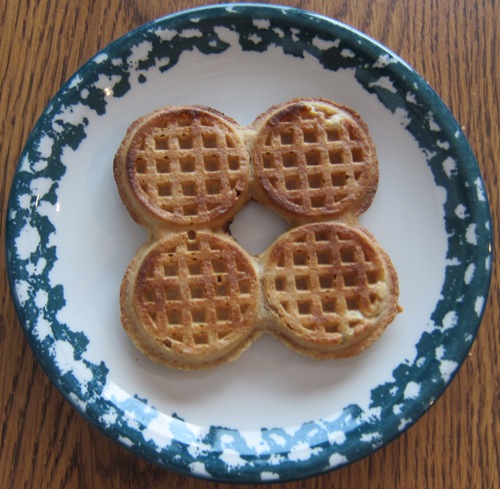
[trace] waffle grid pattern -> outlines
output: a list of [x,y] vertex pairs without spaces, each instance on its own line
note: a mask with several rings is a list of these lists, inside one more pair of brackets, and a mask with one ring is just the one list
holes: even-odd
[[355,125],[338,113],[329,113],[319,110],[312,113],[306,107],[290,114],[286,110],[276,116],[261,130],[254,151],[254,158],[256,173],[266,191],[279,204],[283,202],[300,210],[301,214],[313,216],[323,214],[340,213],[354,200],[360,197],[369,183],[369,173],[372,156],[369,149],[363,140],[363,135]]
[[[336,222],[335,218],[351,213],[354,218],[370,205],[378,179],[377,157],[367,129],[355,114],[333,103],[312,100],[308,104],[301,101],[271,108],[245,132],[222,115],[196,106],[165,110],[160,116],[161,124],[152,119],[134,134],[127,153],[127,177],[132,185],[132,197],[155,209],[157,220],[162,225],[155,244],[131,266],[124,282],[127,294],[132,294],[133,307],[129,302],[121,306],[133,338],[147,355],[152,344],[154,358],[163,363],[185,369],[207,368],[236,357],[257,335],[266,330],[275,334],[296,349],[312,355],[333,357],[352,354],[367,346],[372,331],[380,332],[398,311],[393,295],[397,290],[397,279],[386,256],[360,227]],[[300,220],[255,261],[226,234],[220,235],[239,209],[248,199],[261,196],[262,188],[276,206],[275,211],[302,216]],[[137,336],[148,335],[147,345]],[[168,231],[170,222],[177,225]]]
[[248,158],[244,145],[234,130],[228,126],[221,128],[221,122],[209,120],[206,114],[203,119],[195,116],[178,121],[172,113],[169,122],[161,127],[150,128],[143,135],[133,162],[133,178],[141,189],[140,194],[143,200],[160,212],[162,218],[187,223],[209,222],[214,216],[231,209],[249,183]]
[[314,225],[305,225],[290,232],[274,245],[265,276],[266,288],[270,303],[285,319],[287,323],[306,330],[315,336],[337,338],[339,342],[354,334],[359,334],[373,323],[370,319],[378,314],[387,293],[383,263],[368,241],[354,229],[332,223],[323,223]]
[[171,238],[159,243],[143,262],[139,274],[143,277],[135,291],[135,299],[142,321],[150,334],[161,341],[166,347],[176,350],[189,350],[195,348],[216,348],[247,334],[249,329],[253,327],[253,314],[257,291],[257,279],[252,267],[247,258],[239,249],[211,234],[190,232],[175,235]]

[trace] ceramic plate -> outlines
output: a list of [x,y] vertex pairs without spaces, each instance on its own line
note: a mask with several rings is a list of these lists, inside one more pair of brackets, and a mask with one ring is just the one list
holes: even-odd
[[[488,203],[476,161],[457,123],[433,90],[401,59],[363,34],[330,19],[296,9],[249,4],[216,6],[183,12],[149,23],[109,45],[80,69],[55,96],[36,125],[16,170],[8,212],[7,248],[10,283],[21,324],[34,351],[52,381],[75,408],[110,437],[137,454],[170,469],[200,477],[233,482],[255,482],[294,479],[314,475],[352,463],[387,443],[418,419],[446,388],[467,354],[479,326],[488,292],[491,268],[491,235]],[[180,372],[155,365],[136,350],[120,326],[118,294],[122,275],[147,233],[130,218],[118,195],[112,173],[112,159],[129,124],[144,113],[169,104],[202,104],[214,107],[245,125],[273,104],[297,97],[326,97],[356,109],[367,122],[377,148],[380,164],[380,183],[374,202],[360,220],[389,254],[399,274],[403,312],[388,328],[380,340],[358,357],[344,360],[316,361],[293,352],[266,334],[235,362],[204,372]],[[286,228],[281,219],[253,203],[239,213],[231,228],[236,238],[252,253],[259,253]]]

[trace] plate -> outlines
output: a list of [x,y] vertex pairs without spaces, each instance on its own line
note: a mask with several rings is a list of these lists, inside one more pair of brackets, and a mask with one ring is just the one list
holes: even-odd
[[[115,41],[85,64],[59,91],[36,124],[17,167],[8,206],[7,250],[9,279],[20,322],[37,357],[53,383],[80,413],[124,447],[167,468],[203,478],[233,482],[283,481],[315,475],[355,462],[395,438],[417,420],[443,392],[464,360],[477,332],[488,293],[491,271],[491,237],[489,207],[477,163],[459,126],[438,96],[412,68],[377,42],[339,22],[303,10],[255,4],[228,4],[185,11],[152,22]],[[129,124],[144,113],[169,104],[202,104],[214,107],[245,125],[273,104],[297,97],[330,98],[357,110],[369,126],[380,159],[380,184],[372,206],[360,219],[390,255],[399,274],[403,311],[376,344],[354,359],[318,361],[298,355],[266,334],[235,362],[206,372],[181,372],[154,365],[134,348],[120,325],[118,291],[126,267],[147,234],[133,222],[119,198],[112,174],[112,159]],[[253,203],[239,213],[231,227],[236,239],[253,254],[261,251],[287,227],[279,218]]]

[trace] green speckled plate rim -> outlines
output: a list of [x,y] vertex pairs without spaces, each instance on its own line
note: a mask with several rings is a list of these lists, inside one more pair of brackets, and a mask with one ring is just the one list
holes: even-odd
[[[39,119],[26,145],[15,175],[9,200],[6,242],[8,276],[17,313],[30,345],[52,382],[87,420],[133,452],[172,470],[214,480],[241,483],[273,482],[298,479],[326,472],[361,459],[395,438],[419,418],[443,392],[464,360],[477,333],[489,291],[492,263],[492,238],[489,206],[477,162],[462,131],[440,98],[412,68],[383,46],[354,29],[328,18],[298,9],[264,4],[224,4],[180,12],[144,25],[112,43],[83,66],[58,92]],[[72,331],[70,326],[58,322],[56,315],[65,303],[63,284],[51,286],[48,276],[58,253],[48,240],[56,228],[47,217],[37,213],[30,184],[34,178],[47,177],[54,183],[42,198],[52,205],[56,204],[58,183],[66,171],[59,157],[66,146],[76,149],[85,136],[86,121],[76,125],[68,123],[55,129],[54,123],[61,108],[80,103],[88,106],[100,116],[106,113],[106,99],[93,85],[100,73],[118,75],[120,80],[113,88],[115,98],[129,91],[129,71],[112,64],[113,59],[127,59],[132,48],[145,40],[153,43],[153,49],[146,60],[141,61],[135,71],[143,72],[142,81],[147,84],[147,71],[157,58],[166,60],[163,72],[173,67],[182,52],[196,48],[206,55],[215,55],[230,47],[217,36],[213,26],[224,26],[238,33],[241,48],[264,53],[270,45],[281,45],[285,55],[303,57],[305,52],[317,58],[327,71],[352,67],[360,84],[392,111],[404,108],[411,116],[407,129],[426,153],[437,186],[445,187],[447,194],[444,209],[448,246],[445,283],[430,320],[436,325],[431,331],[424,333],[416,345],[417,355],[413,362],[400,364],[393,372],[394,382],[378,386],[371,391],[371,405],[366,413],[357,405],[347,405],[340,416],[306,422],[292,433],[284,427],[262,427],[260,435],[267,445],[256,451],[236,429],[213,425],[197,437],[187,422],[172,412],[168,428],[174,436],[172,443],[163,448],[144,436],[143,430],[159,413],[146,400],[135,396],[120,403],[108,401],[101,395],[108,371],[104,361],[96,366],[81,357],[89,342],[84,333]],[[84,389],[70,370],[62,372],[56,364],[52,347],[56,340],[69,342],[74,347],[74,360],[92,371],[93,376]],[[39,248],[26,259],[19,258],[16,242],[27,224],[36,229],[40,237]],[[33,297],[19,297],[18,286],[22,281],[31,291],[44,290],[48,294],[47,306],[40,311]],[[175,37],[164,42],[153,33],[159,29],[178,31],[194,28],[204,34],[200,37]],[[31,331],[40,319],[50,322],[53,333],[40,342]],[[38,149],[39,140],[46,135],[55,138],[50,156],[43,158]],[[404,400],[404,392],[409,382],[418,382],[421,387],[417,398]],[[227,439],[231,440],[230,450],[241,458],[238,464],[227,464],[221,456],[227,449]],[[30,267],[43,257],[47,262],[42,274],[32,273]],[[440,369],[443,361],[456,364],[456,368],[444,379]],[[297,449],[306,443],[311,450],[308,458],[296,457]],[[331,42],[329,49],[320,49],[311,41],[315,38]],[[388,90],[375,81],[383,77],[391,83],[395,90]],[[20,196],[30,195],[33,206],[20,205]],[[443,163],[449,157],[457,166],[445,170]],[[459,219],[455,213],[459,204],[467,212]],[[108,413],[116,419],[112,424],[102,421]],[[346,436],[331,441],[330,434],[339,432]],[[355,54],[352,58],[340,55],[343,48]],[[439,130],[427,130],[430,117]],[[194,453],[191,447],[201,443],[204,449]],[[131,416],[139,428],[130,427]],[[81,93],[84,87],[89,91],[84,99]],[[436,358],[437,348],[446,354]],[[264,20],[267,28],[253,19]],[[256,33],[261,41],[249,37]],[[472,228],[474,239],[467,238]],[[415,96],[410,103],[408,94]]]

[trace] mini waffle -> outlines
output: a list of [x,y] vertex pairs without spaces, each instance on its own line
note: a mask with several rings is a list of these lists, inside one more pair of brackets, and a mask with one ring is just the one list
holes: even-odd
[[[269,332],[294,349],[317,358],[346,357],[359,353],[377,339],[398,312],[398,280],[391,261],[370,233],[359,226],[356,218],[370,206],[378,183],[378,160],[366,126],[354,111],[324,99],[298,99],[271,108],[245,128],[225,115],[210,108],[198,106],[166,107],[138,119],[129,129],[114,159],[114,175],[121,197],[132,217],[149,231],[148,239],[132,260],[123,279],[120,296],[121,319],[124,328],[137,347],[149,358],[164,365],[186,370],[207,369],[237,358],[261,333]],[[292,227],[262,254],[251,258],[229,234],[229,224],[240,208],[253,198],[284,216]]]
[[153,230],[167,225],[177,227],[189,226],[194,227],[207,223],[215,224],[234,215],[245,200],[248,191],[249,171],[248,153],[236,130],[237,125],[232,119],[210,108],[195,106],[175,107],[159,110],[137,120],[129,129],[116,155],[114,166],[115,177],[122,199],[135,220]]
[[184,369],[207,368],[236,357],[249,345],[256,334],[254,330],[254,321],[259,292],[257,274],[246,253],[228,238],[210,233],[189,231],[172,235],[157,243],[143,248],[130,265],[122,285],[121,296],[121,311],[124,327],[138,347],[149,357],[160,363]]
[[366,125],[356,113],[349,108],[321,99],[299,99],[270,108],[253,123],[257,132],[251,153],[256,177],[271,205],[288,219],[295,222],[307,222],[329,218],[357,216],[366,210],[371,203],[378,184],[378,162],[375,149]]
[[399,311],[397,275],[388,257],[369,233],[361,228],[338,223],[328,222],[300,226],[284,234],[269,248],[263,278],[263,290],[269,307],[277,321],[272,330],[276,335],[295,349],[316,357],[345,357],[359,353],[377,339]]

